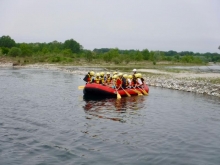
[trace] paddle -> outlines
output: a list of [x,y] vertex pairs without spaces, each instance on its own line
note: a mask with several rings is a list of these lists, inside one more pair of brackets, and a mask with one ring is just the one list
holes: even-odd
[[116,88],[117,94],[117,99],[121,99],[121,95],[119,94],[117,89]]
[[127,95],[129,98],[131,96],[128,92],[121,87]]
[[78,88],[79,90],[84,89],[85,86],[78,86]]
[[144,95],[140,92],[134,89],[129,89],[135,92],[140,96]]
[[117,99],[121,99],[121,95],[119,94],[115,84],[113,81],[113,86],[114,84],[115,88],[117,95]]
[[143,89],[137,86],[144,94],[144,95],[148,95],[148,93]]

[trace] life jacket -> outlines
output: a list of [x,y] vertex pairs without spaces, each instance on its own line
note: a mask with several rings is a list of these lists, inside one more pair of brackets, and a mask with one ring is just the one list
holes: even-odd
[[122,80],[118,78],[116,81],[116,85],[117,89],[122,83]]
[[105,77],[103,76],[102,75],[100,79],[102,84],[104,84],[105,80]]
[[89,73],[88,75],[87,82],[91,82],[91,77]]
[[83,80],[86,82],[91,82],[91,78],[90,74],[87,74],[84,78]]
[[127,82],[126,78],[123,77],[122,80],[122,86],[124,89],[127,85],[125,84],[127,84],[126,80]]
[[125,83],[126,87],[129,85],[128,77],[126,80],[126,85]]
[[136,78],[133,78],[131,81],[131,86],[134,86],[136,83]]
[[112,79],[109,75],[109,77],[106,77],[106,83],[109,84],[110,84]]
[[94,80],[95,83],[100,84],[101,80],[101,79],[96,77]]

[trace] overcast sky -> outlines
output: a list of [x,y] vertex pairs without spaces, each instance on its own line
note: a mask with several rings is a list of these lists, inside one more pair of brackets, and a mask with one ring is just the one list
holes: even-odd
[[178,51],[190,51],[203,53],[208,52],[220,52],[218,48],[220,44],[220,0],[0,0],[0,37],[4,35],[8,35],[18,43],[23,42],[29,43],[32,42],[50,42],[55,41],[63,42],[68,39],[74,39],[84,47],[84,49],[105,48],[134,49],[144,50],[142,49],[167,51],[171,50]]

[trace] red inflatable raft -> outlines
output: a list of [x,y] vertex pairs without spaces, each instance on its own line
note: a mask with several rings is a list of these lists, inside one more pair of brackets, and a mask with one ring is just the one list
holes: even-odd
[[[117,91],[111,87],[100,84],[93,83],[89,83],[85,85],[83,92],[86,95],[92,95],[98,97],[116,97],[117,95]],[[128,96],[128,94],[133,95],[137,95],[141,93],[143,94],[147,92],[148,94],[149,90],[148,85],[144,84],[144,88],[143,89],[139,88],[131,89],[122,89],[118,90],[118,92],[122,97],[124,96]]]

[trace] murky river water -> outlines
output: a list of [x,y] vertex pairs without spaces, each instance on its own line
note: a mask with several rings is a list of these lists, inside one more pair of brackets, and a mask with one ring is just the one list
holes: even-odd
[[63,164],[67,165],[92,164],[96,165],[111,164],[117,165],[124,164],[138,164],[163,165],[167,164],[184,165],[216,165],[220,164],[220,99],[215,97],[159,88],[150,87],[150,91],[149,96],[138,96],[123,98],[120,100],[114,99],[90,100],[83,97],[82,90],[78,90],[78,86],[83,84],[82,76],[54,71],[38,69],[6,69],[0,68],[0,165],[20,164],[24,165],[37,164]]

